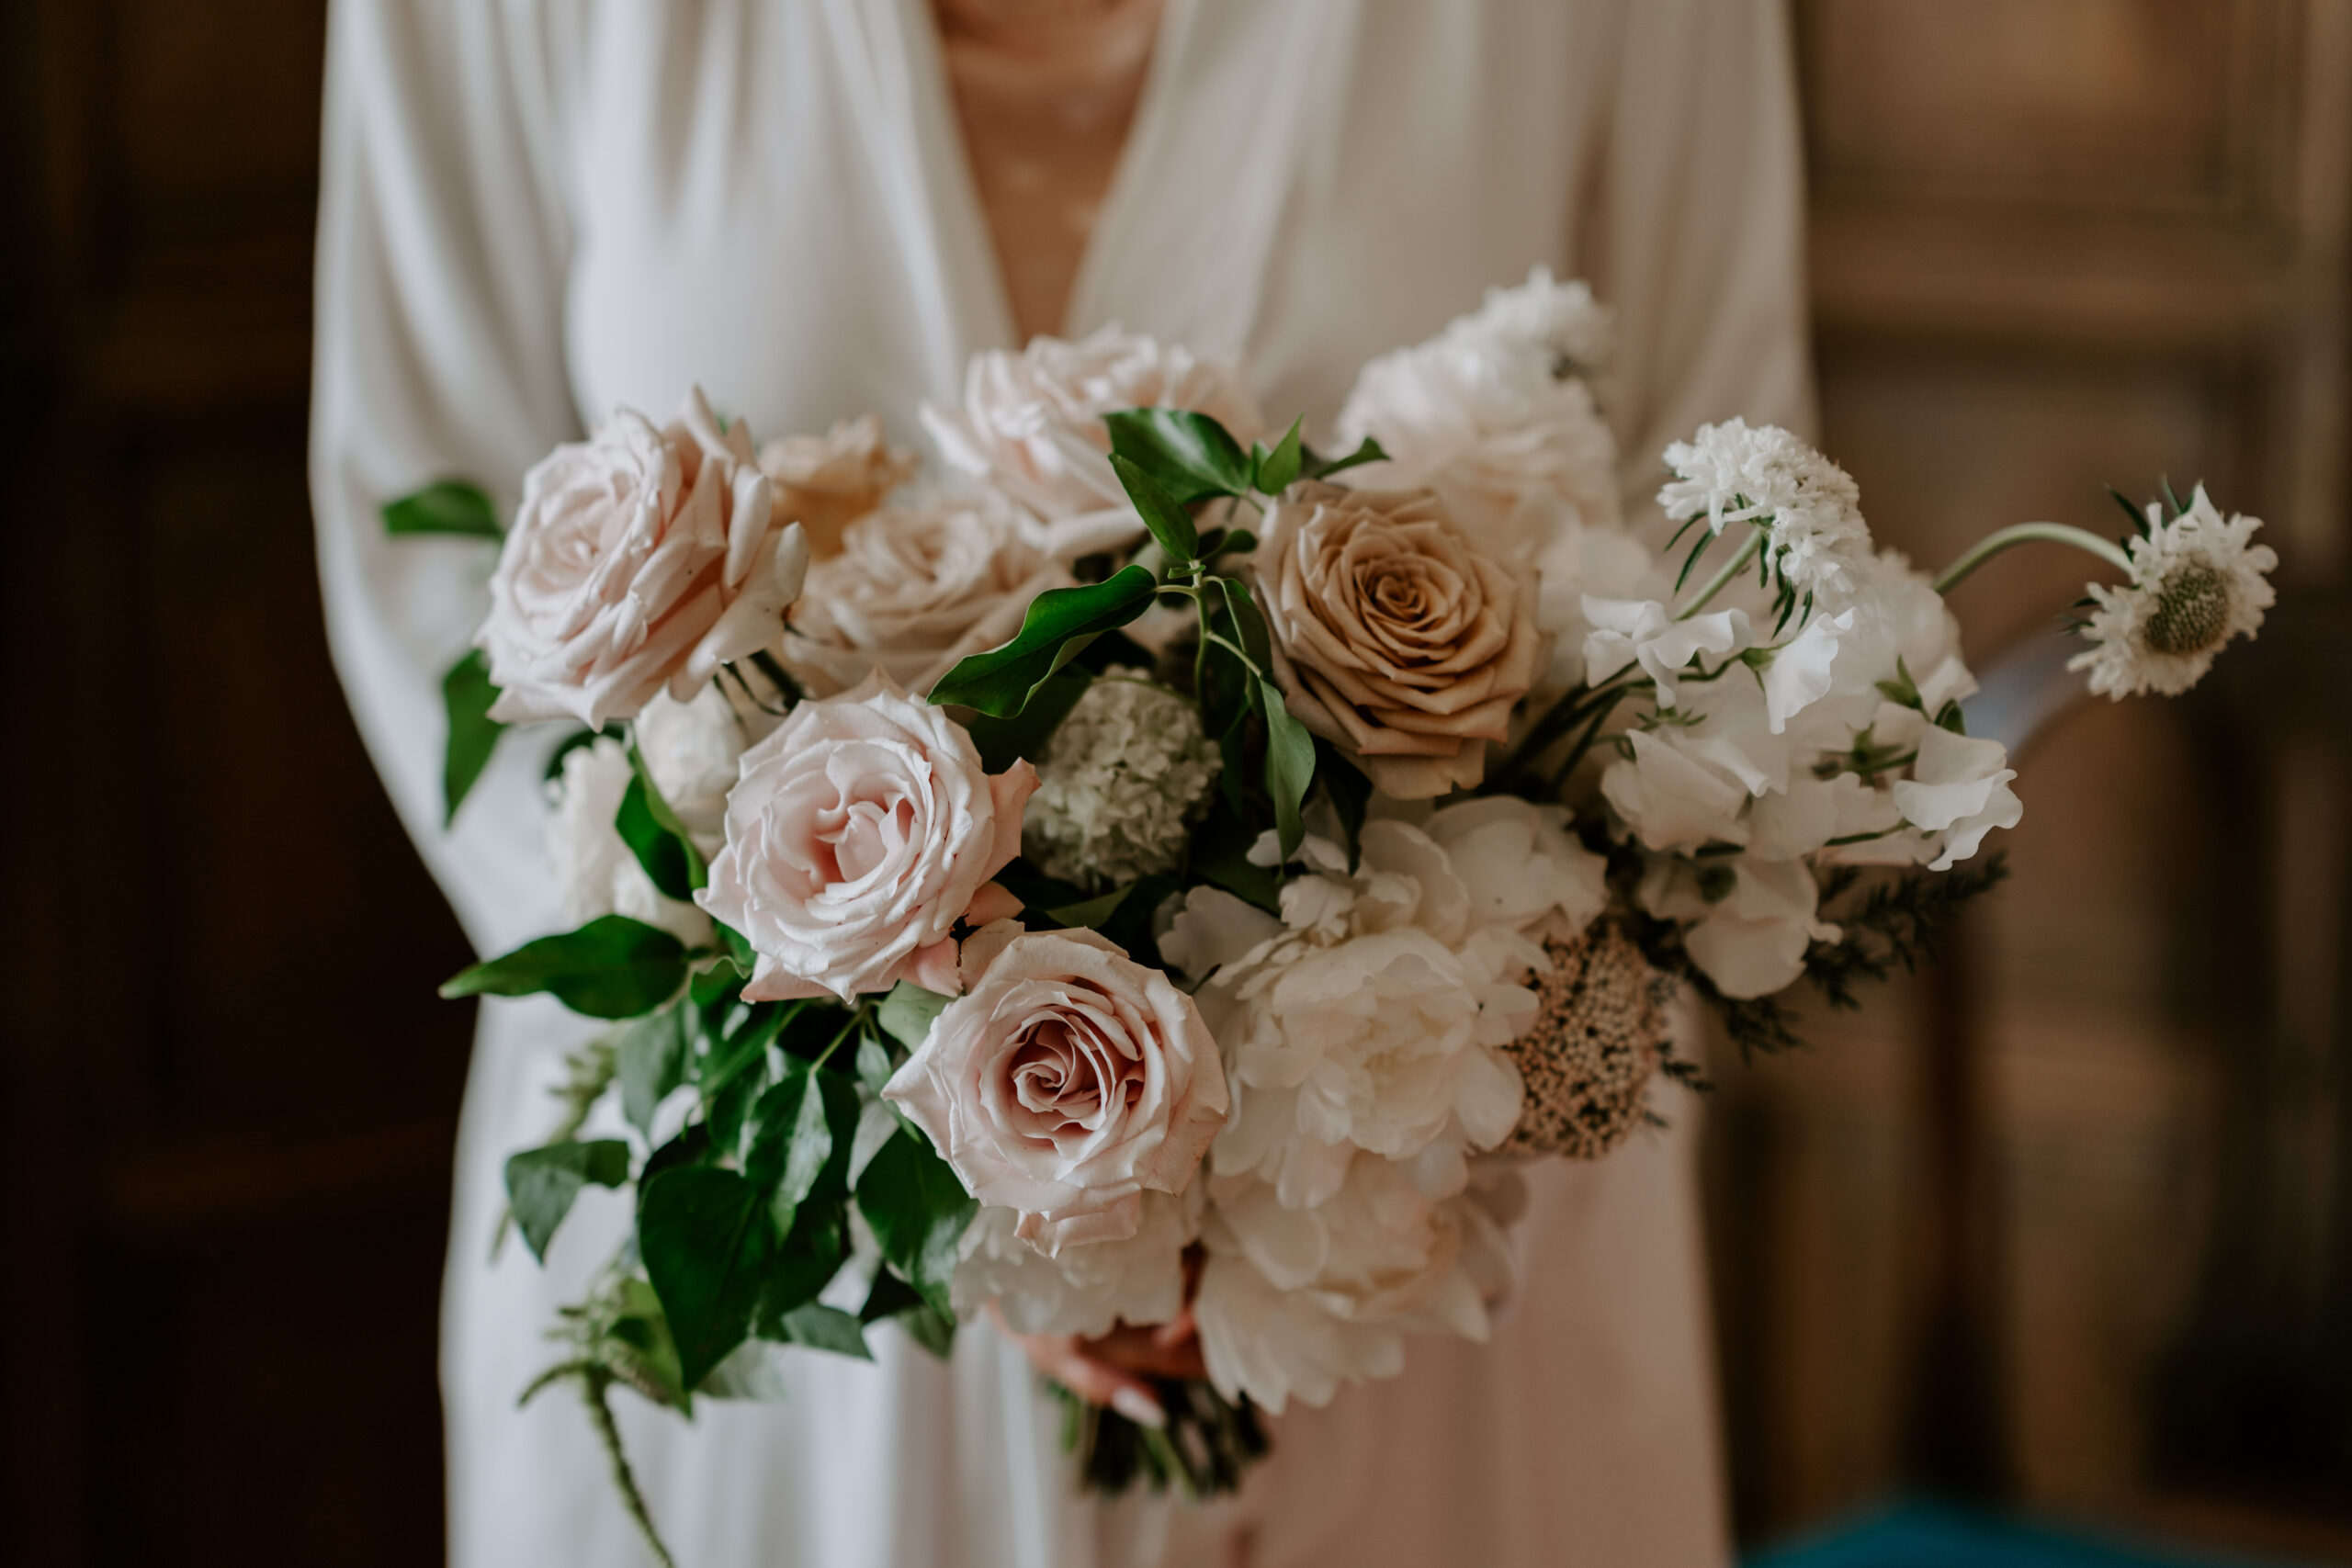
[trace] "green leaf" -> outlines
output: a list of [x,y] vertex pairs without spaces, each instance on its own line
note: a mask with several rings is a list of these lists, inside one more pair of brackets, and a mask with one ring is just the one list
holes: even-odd
[[918,1344],[944,1360],[951,1352],[955,1327],[953,1316],[943,1313],[897,1275],[886,1269],[877,1271],[866,1300],[857,1316],[863,1325],[894,1318]]
[[1155,407],[1115,412],[1105,416],[1114,455],[1125,458],[1150,476],[1179,507],[1211,496],[1241,494],[1249,489],[1252,465],[1250,459],[1223,425],[1212,417],[1191,411]]
[[619,1082],[623,1112],[629,1124],[650,1138],[653,1114],[662,1100],[683,1083],[688,1048],[687,1009],[676,1004],[630,1022],[615,1037],[616,1076]]
[[1265,621],[1246,583],[1232,577],[1221,577],[1216,580],[1244,649],[1260,672],[1270,675],[1273,671],[1270,634]]
[[505,1162],[504,1178],[514,1219],[535,1258],[544,1262],[547,1247],[584,1185],[591,1183],[615,1189],[628,1182],[630,1158],[626,1142],[610,1139],[585,1142],[563,1142],[516,1153]]
[[1093,673],[1082,666],[1072,664],[1043,683],[1018,715],[1005,719],[978,713],[966,727],[978,750],[984,770],[990,774],[1002,773],[1022,759],[1037,762],[1045,757],[1053,734],[1092,682]]
[[1364,464],[1386,460],[1388,456],[1374,438],[1366,437],[1353,451],[1335,459],[1325,459],[1308,451],[1304,454],[1303,470],[1307,478],[1321,479]]
[[730,960],[747,977],[756,964],[756,955],[748,940],[739,931],[723,922],[713,919],[712,923],[724,946]]
[[486,653],[474,648],[447,671],[442,682],[447,728],[444,771],[445,806],[444,827],[452,822],[460,805],[486,766],[505,725],[490,717],[488,713],[501,693],[491,682]]
[[774,1332],[765,1336],[785,1342],[868,1360],[874,1359],[864,1337],[863,1325],[855,1314],[812,1302],[780,1315],[772,1325]]
[[921,1047],[937,1017],[954,998],[900,980],[876,1008],[876,1021],[884,1031],[911,1049]]
[[[845,1194],[827,1198],[812,1198],[800,1206],[792,1227],[777,1249],[763,1284],[755,1323],[763,1337],[782,1338],[781,1319],[816,1299],[838,1273],[847,1254]],[[838,1146],[846,1150],[848,1139],[838,1139]]]
[[933,688],[931,703],[965,705],[1003,719],[1021,713],[1029,700],[1091,637],[1131,623],[1149,607],[1158,585],[1151,571],[1133,563],[1102,583],[1046,591],[1030,604],[1020,632],[1003,647],[963,659]]
[[1138,882],[1125,885],[1095,897],[1048,909],[1045,912],[1062,926],[1097,930],[1115,914],[1142,884]]
[[1194,522],[1177,501],[1137,464],[1115,451],[1110,457],[1110,464],[1153,538],[1172,561],[1180,563],[1191,561],[1199,550],[1199,539]]
[[639,1248],[678,1350],[683,1383],[694,1387],[748,1336],[775,1239],[766,1207],[743,1175],[714,1167],[690,1167],[664,1171],[643,1186],[638,1219]]
[[941,1313],[951,1314],[948,1291],[962,1235],[978,1208],[952,1168],[926,1142],[903,1126],[883,1145],[862,1172],[856,1190],[857,1203],[874,1232],[885,1258]]
[[895,1070],[891,1055],[876,1036],[865,1033],[857,1042],[854,1058],[854,1072],[859,1081],[873,1094],[878,1097]]
[[1318,739],[1317,743],[1318,765],[1317,773],[1338,815],[1345,839],[1351,874],[1356,869],[1360,852],[1361,831],[1367,815],[1372,790],[1371,780],[1358,768],[1346,762],[1329,742]]
[[752,1113],[753,1130],[743,1169],[755,1189],[766,1196],[780,1230],[790,1231],[800,1205],[819,1194],[844,1195],[851,1144],[862,1108],[854,1086],[845,1075],[811,1069],[797,1061],[789,1064],[783,1079],[764,1093]]
[[1190,870],[1206,882],[1233,893],[1267,912],[1279,914],[1280,876],[1273,869],[1255,865],[1246,857],[1258,834],[1221,800],[1214,805],[1195,834]]
[[1301,805],[1314,779],[1316,758],[1313,735],[1288,712],[1280,689],[1270,680],[1260,680],[1260,697],[1268,732],[1265,781],[1275,808],[1277,831],[1282,855],[1286,862],[1296,851],[1305,835]]
[[633,773],[616,818],[616,829],[656,887],[667,897],[691,903],[694,892],[707,885],[707,867],[685,826],[662,795],[635,744],[628,750]]
[[503,533],[492,500],[480,487],[463,479],[445,479],[385,504],[380,513],[387,533],[392,536],[454,535],[500,540]]
[[687,977],[685,950],[676,937],[662,930],[620,915],[607,915],[567,933],[537,939],[508,953],[462,971],[439,987],[444,999],[483,994],[516,996],[548,992],[576,1012],[604,1019],[632,1018],[654,1010],[675,995]]
[[1252,553],[1257,549],[1260,542],[1257,536],[1248,528],[1234,528],[1228,533],[1216,552],[1218,556]]
[[623,1347],[621,1359],[632,1388],[683,1413],[691,1413],[691,1398],[680,1376],[677,1350],[657,1297],[649,1283],[633,1276],[625,1276],[617,1283],[612,1318],[605,1332],[605,1345],[599,1348],[607,1358],[613,1355],[612,1345]]
[[1295,420],[1285,434],[1270,454],[1253,447],[1254,468],[1251,487],[1268,496],[1278,495],[1298,478],[1303,467],[1302,417]]

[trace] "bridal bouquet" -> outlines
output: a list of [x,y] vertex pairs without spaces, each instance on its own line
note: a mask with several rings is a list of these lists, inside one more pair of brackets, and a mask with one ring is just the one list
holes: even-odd
[[1984,840],[2020,818],[2003,745],[1965,732],[1972,678],[1940,593],[1993,553],[2030,538],[2076,543],[2117,569],[2075,626],[2097,692],[2182,691],[2270,604],[2272,554],[2203,494],[2148,506],[2120,545],[2051,524],[2000,532],[1934,579],[1871,540],[1850,478],[1786,431],[1727,421],[1667,449],[1659,504],[1679,533],[1659,555],[1620,518],[1619,457],[1604,417],[1610,321],[1585,288],[1538,274],[1430,340],[1367,365],[1338,421],[1340,457],[1261,420],[1236,370],[1117,330],[974,360],[961,406],[922,411],[946,467],[922,479],[868,420],[763,446],[696,396],[665,426],[626,410],[534,468],[503,531],[479,490],[447,480],[387,509],[393,529],[503,535],[478,649],[448,676],[451,812],[508,724],[571,721],[548,766],[548,851],[575,927],[464,971],[445,995],[544,993],[616,1027],[572,1060],[560,1125],[506,1166],[514,1226],[539,1255],[585,1185],[634,1190],[634,1234],[589,1298],[566,1313],[550,1381],[578,1383],[648,1539],[605,1399],[616,1382],[667,1405],[774,1393],[785,1346],[860,1356],[883,1319],[943,1353],[957,1323],[986,1310],[1016,1333],[1099,1337],[1124,1324],[1195,1338],[1207,1378],[1069,1408],[1089,1481],[1227,1488],[1266,1441],[1257,1416],[1402,1370],[1412,1334],[1483,1337],[1511,1281],[1525,1159],[1602,1156],[1650,1118],[1654,1079],[1696,1076],[1666,1038],[1660,1006],[1678,988],[1715,1008],[1743,1048],[1787,1043],[1783,993],[1808,977],[1836,1001],[1923,953],[1936,923],[1998,876]]

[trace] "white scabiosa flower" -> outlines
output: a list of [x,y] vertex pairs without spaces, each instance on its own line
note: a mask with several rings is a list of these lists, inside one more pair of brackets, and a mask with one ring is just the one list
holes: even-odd
[[1114,671],[1091,684],[1057,728],[1038,771],[1040,786],[1028,804],[1024,822],[1025,852],[1047,874],[1092,888],[1124,885],[1142,875],[1174,871],[1219,771],[1221,757],[1208,740],[1194,705],[1179,694],[1144,681],[1136,671]]
[[2235,513],[2224,521],[2200,484],[2187,509],[2167,522],[2155,503],[2149,504],[2147,531],[2129,541],[2132,580],[2121,586],[2092,585],[2087,592],[2095,604],[2081,635],[2094,646],[2069,660],[2069,670],[2088,671],[2090,690],[2116,700],[2153,691],[2172,696],[2187,691],[2204,676],[2220,649],[2236,636],[2254,637],[2276,597],[2266,575],[2278,565],[2275,551],[2249,541],[2260,520]]
[[1532,269],[1526,283],[1516,288],[1489,288],[1480,310],[1457,321],[1452,330],[1460,335],[1485,337],[1502,348],[1539,354],[1544,369],[1555,380],[1593,379],[1606,372],[1613,346],[1614,315],[1596,299],[1589,287],[1581,280],[1555,282],[1548,267],[1540,265]]
[[1737,418],[1702,427],[1691,441],[1674,443],[1664,455],[1674,478],[1658,491],[1657,502],[1668,516],[1681,523],[1705,518],[1710,531],[1719,536],[1731,523],[1747,523],[1765,530],[1764,552],[1776,576],[1797,594],[1843,598],[1856,591],[1855,565],[1871,554],[1868,530],[1859,509],[1859,490],[1850,476],[1792,434],[1775,425],[1753,426]]

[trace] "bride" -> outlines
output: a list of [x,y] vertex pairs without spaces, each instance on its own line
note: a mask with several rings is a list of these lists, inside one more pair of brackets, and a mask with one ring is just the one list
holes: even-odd
[[[1323,435],[1359,363],[1429,333],[1537,264],[1588,280],[1618,312],[1617,373],[1609,390],[1629,516],[1645,517],[1668,439],[1730,413],[1804,428],[1811,410],[1803,318],[1798,137],[1784,20],[1771,0],[727,0],[651,6],[560,0],[341,0],[332,17],[319,255],[312,480],[334,657],[387,788],[479,949],[498,953],[560,923],[539,847],[541,756],[505,747],[451,829],[439,824],[440,672],[465,645],[484,604],[481,557],[461,543],[385,542],[380,503],[442,474],[479,475],[510,502],[527,465],[616,404],[670,409],[695,378],[762,434],[821,431],[841,417],[955,400],[967,355],[1114,322],[1246,364],[1260,404]],[[703,1404],[694,1424],[624,1399],[624,1432],[657,1518],[686,1567],[891,1564],[1713,1564],[1728,1558],[1686,1106],[1677,1126],[1595,1166],[1536,1166],[1521,1286],[1489,1345],[1419,1342],[1404,1374],[1280,1418],[1274,1453],[1238,1496],[1198,1508],[1145,1496],[1108,1507],[1076,1497],[1030,1357],[1108,1388],[1137,1352],[1117,1346],[1021,1345],[976,1322],[944,1365],[888,1329],[875,1334],[877,1365],[799,1354],[782,1404]],[[584,1200],[542,1269],[517,1247],[492,1260],[505,1155],[543,1140],[563,1055],[590,1027],[542,998],[485,1003],[460,1134],[443,1322],[451,1559],[462,1568],[592,1568],[643,1562],[587,1423],[558,1399],[516,1408],[557,1303],[575,1300],[627,1226],[618,1206]]]

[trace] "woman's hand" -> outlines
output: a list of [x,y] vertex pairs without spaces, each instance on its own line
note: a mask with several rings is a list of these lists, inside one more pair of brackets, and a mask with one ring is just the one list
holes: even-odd
[[1121,1324],[1106,1336],[1090,1338],[1069,1335],[1012,1335],[991,1303],[989,1310],[999,1329],[1020,1345],[1036,1368],[1087,1401],[1111,1408],[1129,1420],[1156,1428],[1165,1426],[1166,1417],[1148,1379],[1200,1379],[1206,1375],[1190,1303],[1167,1324],[1140,1327]]

